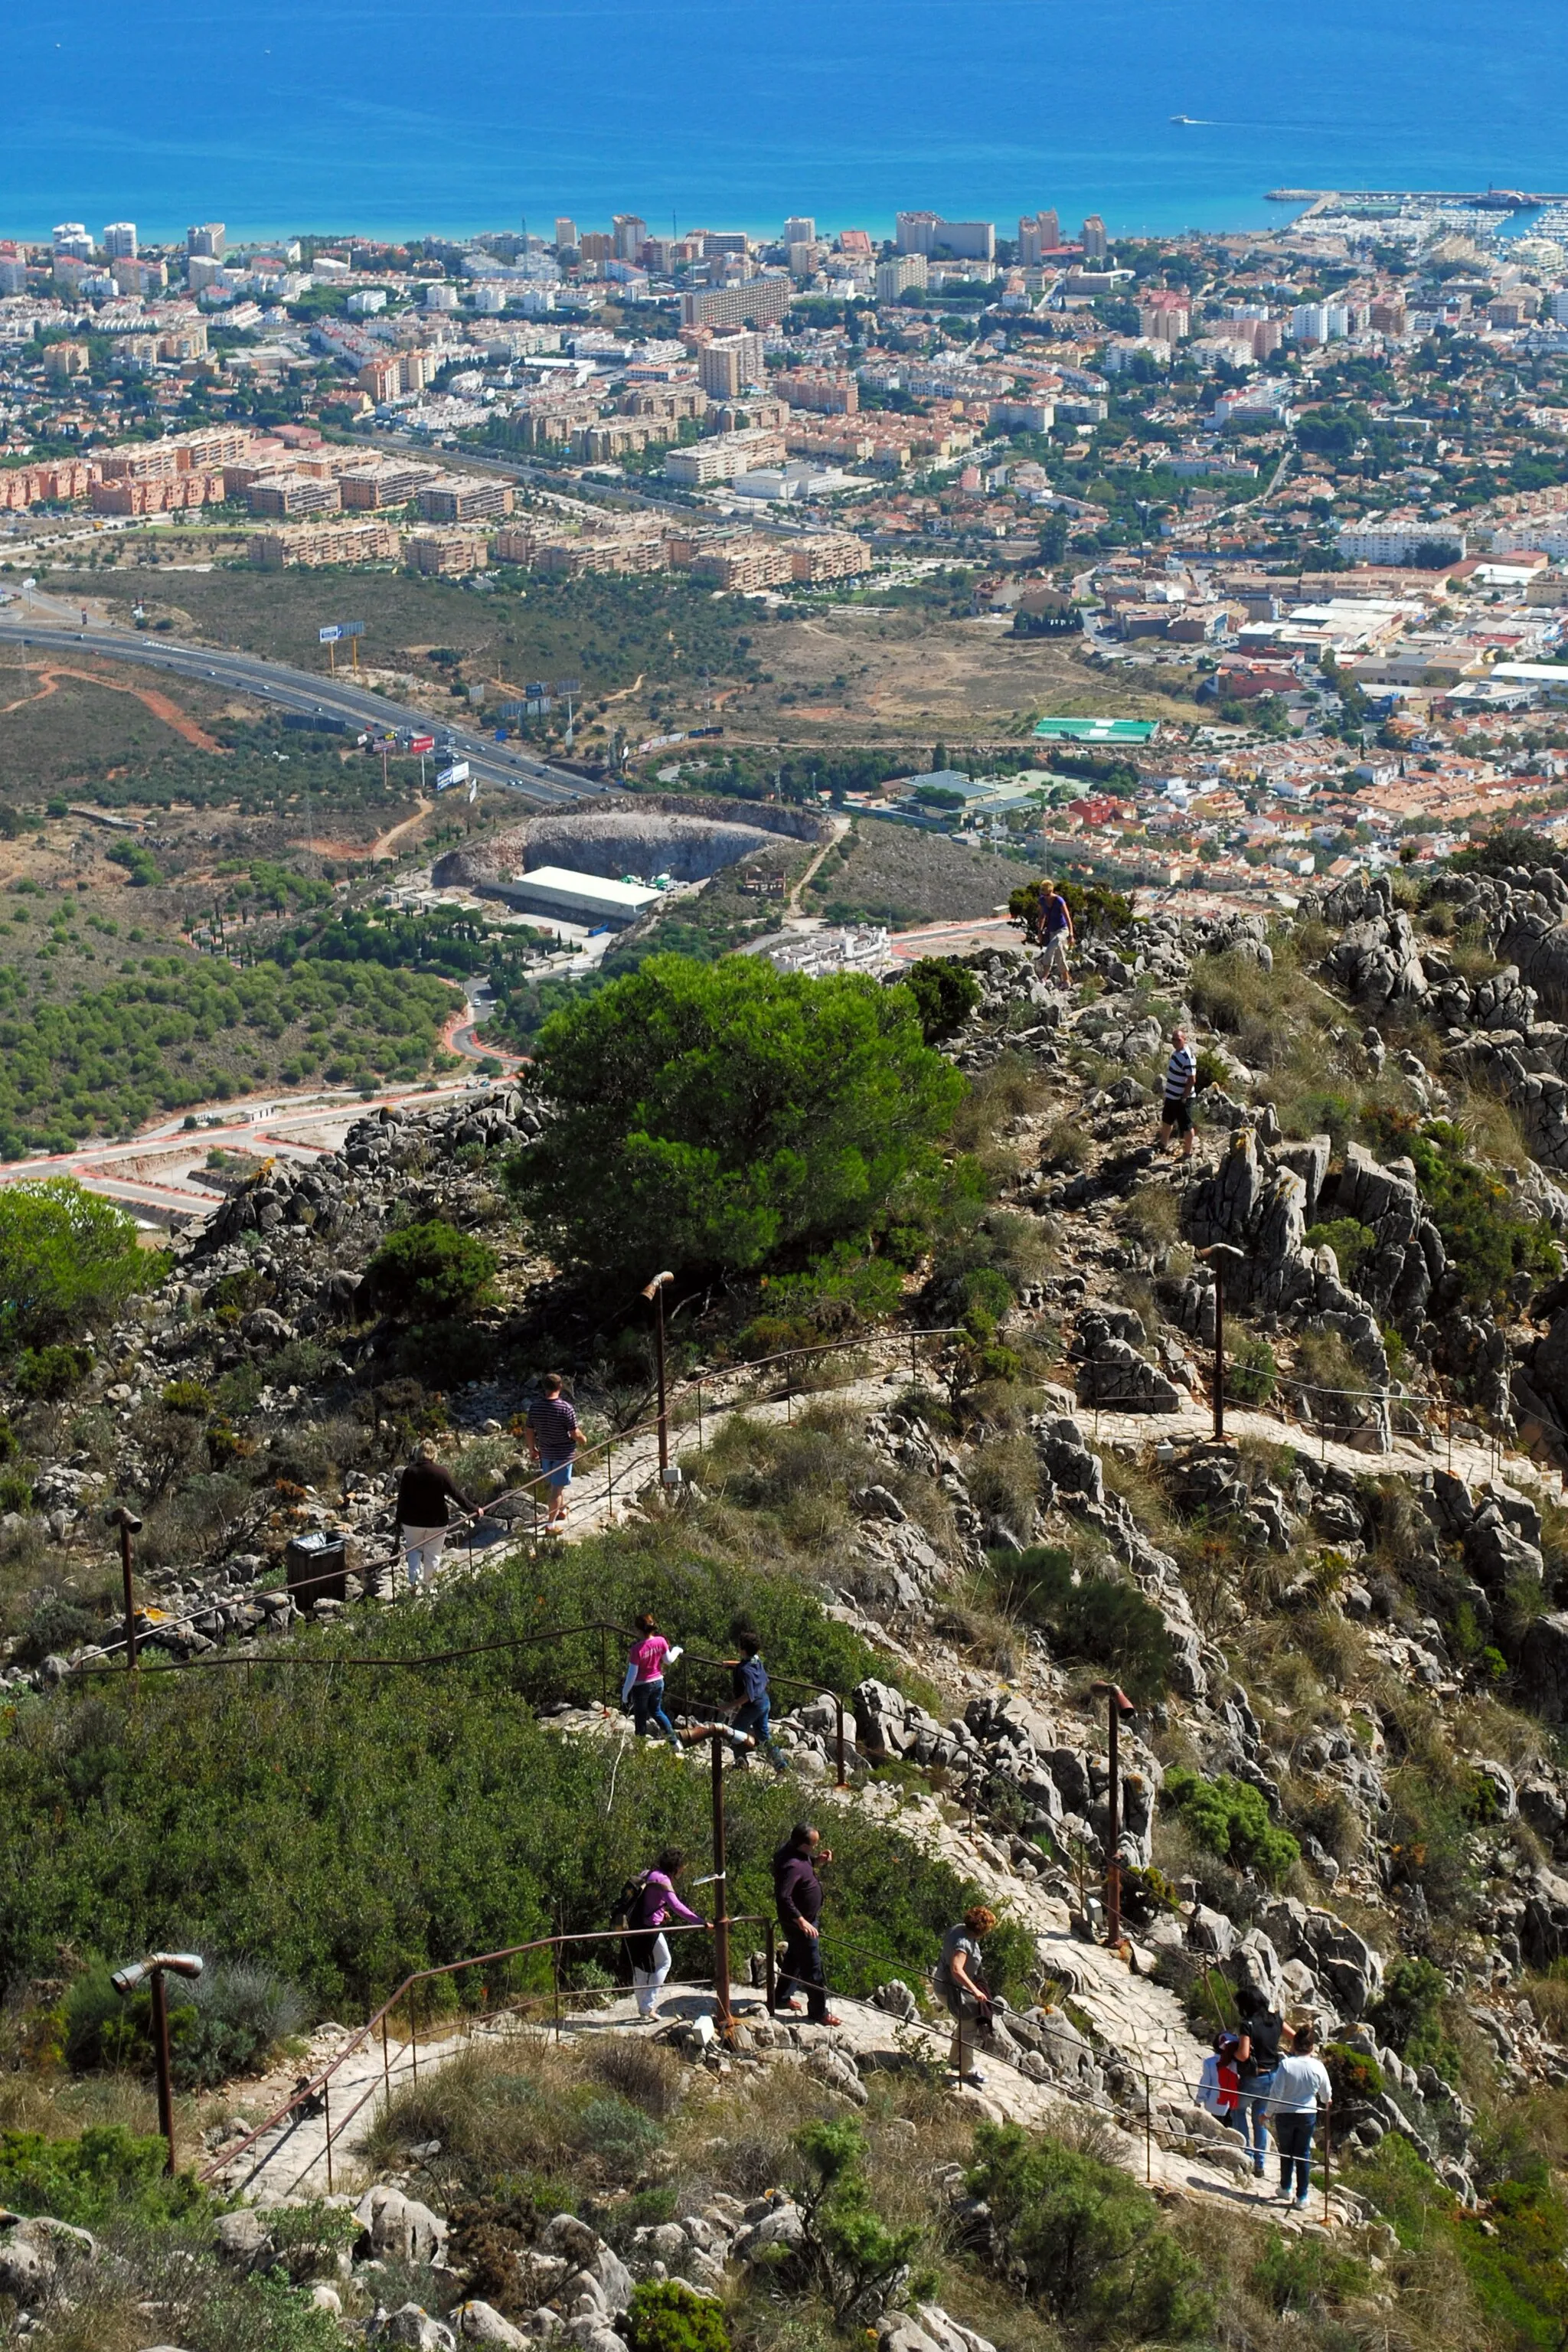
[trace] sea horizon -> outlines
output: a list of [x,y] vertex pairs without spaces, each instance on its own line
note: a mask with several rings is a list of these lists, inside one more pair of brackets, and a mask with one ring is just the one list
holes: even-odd
[[58,221],[132,219],[148,242],[178,238],[191,221],[223,219],[232,241],[350,232],[387,239],[528,226],[550,235],[558,214],[598,226],[622,210],[649,222],[774,233],[789,213],[887,236],[898,209],[926,206],[955,218],[993,218],[1005,235],[1019,214],[1053,206],[1068,235],[1093,210],[1116,236],[1282,227],[1295,209],[1267,201],[1270,187],[1568,190],[1568,164],[1552,127],[1568,102],[1568,47],[1560,0],[1523,0],[1492,20],[1458,0],[1324,0],[1308,24],[1226,0],[1104,0],[1090,22],[1060,1],[862,0],[818,23],[683,0],[650,21],[625,1],[483,0],[456,22],[405,0],[316,12],[292,0],[237,0],[216,51],[167,0],[129,17],[99,0],[68,0],[58,15],[17,25],[9,37],[16,91],[0,154],[0,235],[43,239]]

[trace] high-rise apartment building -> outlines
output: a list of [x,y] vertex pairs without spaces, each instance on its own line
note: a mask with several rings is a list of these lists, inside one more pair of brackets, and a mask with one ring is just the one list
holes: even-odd
[[1109,236],[1102,218],[1097,215],[1091,215],[1084,221],[1080,234],[1080,241],[1085,260],[1092,262],[1103,261],[1109,254]]
[[614,258],[625,261],[635,261],[647,236],[647,225],[642,217],[635,215],[617,215],[613,217]]
[[743,328],[719,331],[698,352],[699,383],[710,399],[734,400],[746,385],[765,381],[763,337]]
[[211,222],[189,226],[186,232],[186,247],[189,254],[220,261],[225,251],[226,229],[223,223]]
[[895,245],[899,254],[921,254],[929,257],[942,250],[956,258],[994,259],[995,246],[994,224],[988,222],[953,222],[930,212],[900,212],[895,218]]
[[601,268],[604,263],[616,257],[614,236],[604,233],[589,232],[582,235],[578,241],[579,257],[585,267]]
[[567,216],[557,216],[554,225],[554,243],[557,252],[577,247],[579,242],[577,226],[574,220]]
[[777,324],[786,316],[793,289],[789,278],[762,276],[739,284],[692,290],[682,294],[682,326],[728,326]]
[[114,222],[106,226],[103,234],[103,247],[109,260],[135,259],[138,250],[137,230],[133,222]]
[[1037,267],[1045,255],[1059,248],[1061,242],[1059,217],[1055,210],[1044,210],[1034,215],[1021,216],[1018,225],[1018,258],[1024,267]]
[[924,290],[928,281],[928,264],[923,253],[912,252],[897,255],[879,264],[875,275],[874,287],[877,299],[883,302],[893,301],[910,287]]
[[55,258],[75,258],[86,261],[93,258],[95,250],[93,239],[83,223],[67,223],[58,225],[53,229],[51,240]]
[[797,244],[814,244],[816,239],[816,223],[813,216],[793,216],[784,222],[782,242],[787,247]]

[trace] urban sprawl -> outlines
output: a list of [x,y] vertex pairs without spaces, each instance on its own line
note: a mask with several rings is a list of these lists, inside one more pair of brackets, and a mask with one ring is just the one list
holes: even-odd
[[[874,814],[1058,853],[1058,862],[1110,878],[1243,894],[1293,892],[1306,877],[1445,856],[1505,814],[1556,835],[1568,817],[1568,208],[1507,199],[1322,195],[1286,228],[1262,233],[1117,241],[1093,215],[1072,236],[1050,209],[1005,224],[900,212],[892,239],[790,218],[774,239],[706,228],[659,236],[640,217],[390,245],[336,236],[231,247],[219,223],[192,226],[180,246],[145,246],[132,223],[59,226],[47,244],[0,241],[0,594],[52,563],[110,562],[121,534],[212,529],[258,567],[392,567],[482,585],[513,574],[655,573],[672,569],[773,607],[881,594],[931,575],[963,588],[976,625],[1056,642],[1081,665],[1093,711],[1157,695],[1196,701],[1195,723],[1086,717],[1046,699],[1009,747],[990,741],[851,797]],[[512,725],[550,733],[545,691]],[[623,749],[668,764],[679,736]]]

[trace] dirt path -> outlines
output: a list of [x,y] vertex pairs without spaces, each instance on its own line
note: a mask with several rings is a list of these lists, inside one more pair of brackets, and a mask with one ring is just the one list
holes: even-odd
[[604,707],[608,707],[635,695],[642,687],[644,680],[644,673],[638,673],[637,678],[626,688],[604,698]]
[[801,903],[801,893],[817,871],[826,856],[849,831],[850,819],[836,817],[830,820],[831,829],[830,838],[824,843],[804,870],[791,891],[786,908],[786,914],[799,919],[805,915]]
[[37,672],[38,690],[0,707],[1,717],[56,693],[59,679],[68,678],[94,685],[107,691],[131,696],[194,747],[224,757],[226,748],[204,730],[187,714],[158,690],[127,684],[83,668],[51,663]]
[[368,859],[373,861],[384,854],[405,835],[416,827],[430,810],[432,804],[421,797],[415,814],[401,821],[374,840],[364,854]]

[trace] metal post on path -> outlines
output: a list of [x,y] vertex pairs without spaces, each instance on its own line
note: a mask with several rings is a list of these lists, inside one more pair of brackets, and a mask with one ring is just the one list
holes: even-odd
[[722,1732],[716,1727],[710,1735],[712,1832],[712,1872],[716,1893],[716,1914],[713,1927],[716,1984],[720,2036],[727,2044],[733,2040],[733,2023],[730,1995],[730,1929],[725,1811],[723,1784]]
[[1215,1443],[1224,1441],[1225,1375],[1224,1299],[1224,1276],[1227,1269],[1238,1269],[1246,1264],[1245,1254],[1230,1244],[1215,1244],[1197,1252],[1197,1255],[1210,1264],[1214,1276],[1215,1317],[1215,1352],[1213,1384],[1213,1433]]
[[1106,1881],[1106,1944],[1113,1951],[1121,1942],[1121,1874],[1120,1846],[1121,1805],[1120,1758],[1120,1730],[1121,1717],[1134,1712],[1132,1705],[1117,1685],[1098,1680],[1090,1685],[1093,1695],[1108,1699],[1108,1826]]

